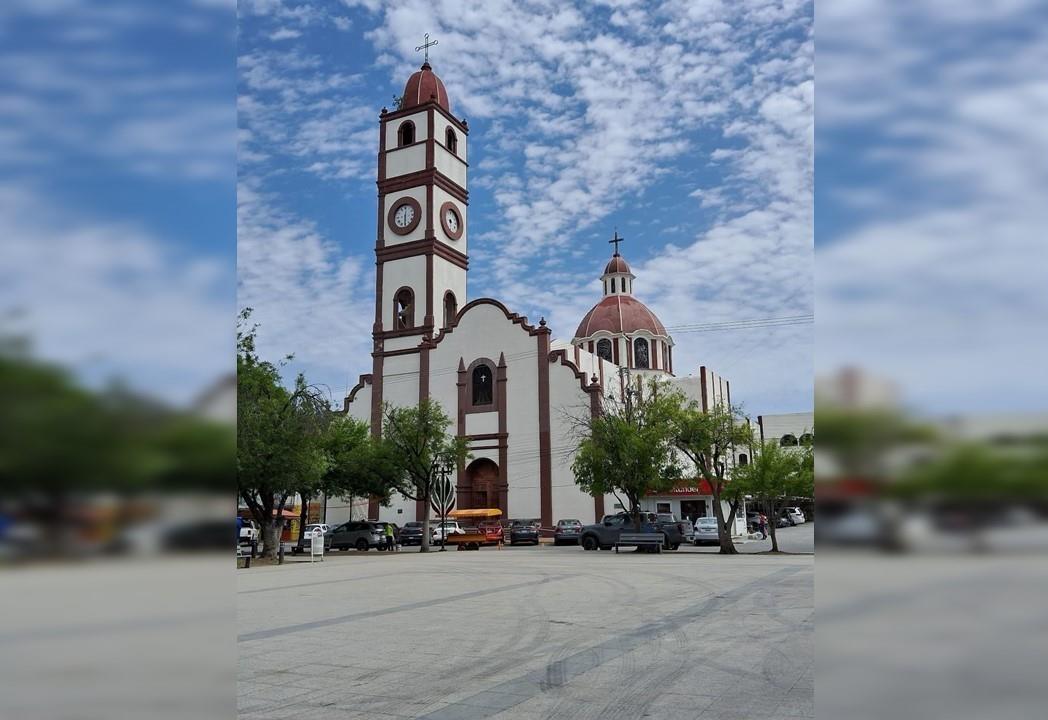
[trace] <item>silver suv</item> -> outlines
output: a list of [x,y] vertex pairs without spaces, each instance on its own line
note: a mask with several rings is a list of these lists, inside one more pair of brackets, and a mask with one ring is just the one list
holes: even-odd
[[354,549],[365,551],[371,548],[377,548],[384,547],[385,539],[384,527],[377,523],[366,521],[350,521],[332,528],[325,536],[326,549],[339,549],[343,550]]

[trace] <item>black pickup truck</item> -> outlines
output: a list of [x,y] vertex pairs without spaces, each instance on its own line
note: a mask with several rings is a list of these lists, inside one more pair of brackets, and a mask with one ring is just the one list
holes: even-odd
[[[584,526],[581,532],[579,541],[584,550],[609,550],[616,544],[622,531],[631,532],[636,531],[635,519],[626,512],[616,514],[603,516],[602,522]],[[641,512],[641,532],[658,532],[664,534],[664,549],[676,550],[685,539],[678,522],[660,522],[655,513]]]

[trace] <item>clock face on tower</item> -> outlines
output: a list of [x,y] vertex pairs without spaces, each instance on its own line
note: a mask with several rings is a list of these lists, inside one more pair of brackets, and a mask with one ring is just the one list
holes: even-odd
[[394,201],[388,214],[387,220],[389,228],[395,233],[401,235],[409,234],[418,226],[422,216],[421,208],[418,202],[409,196]]
[[401,204],[396,210],[394,217],[394,223],[399,228],[405,228],[410,224],[414,217],[415,213],[413,208],[407,204]]
[[453,240],[457,240],[461,238],[463,230],[463,224],[460,212],[456,206],[450,202],[446,202],[441,206],[440,213],[440,219],[442,227],[446,235]]

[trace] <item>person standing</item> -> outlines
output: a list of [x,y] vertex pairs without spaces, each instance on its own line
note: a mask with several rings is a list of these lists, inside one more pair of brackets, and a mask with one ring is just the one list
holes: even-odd
[[385,531],[386,549],[390,551],[395,551],[395,539],[392,525],[388,523],[385,526]]
[[767,516],[763,513],[759,513],[759,529],[762,535],[762,540],[767,539]]

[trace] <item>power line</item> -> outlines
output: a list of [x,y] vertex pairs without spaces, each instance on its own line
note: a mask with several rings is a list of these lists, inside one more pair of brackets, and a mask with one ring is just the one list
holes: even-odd
[[766,318],[760,318],[712,323],[700,323],[670,326],[666,327],[667,332],[673,334],[682,333],[728,331],[755,328],[780,327],[797,325],[810,324],[814,322],[814,314],[801,315]]

